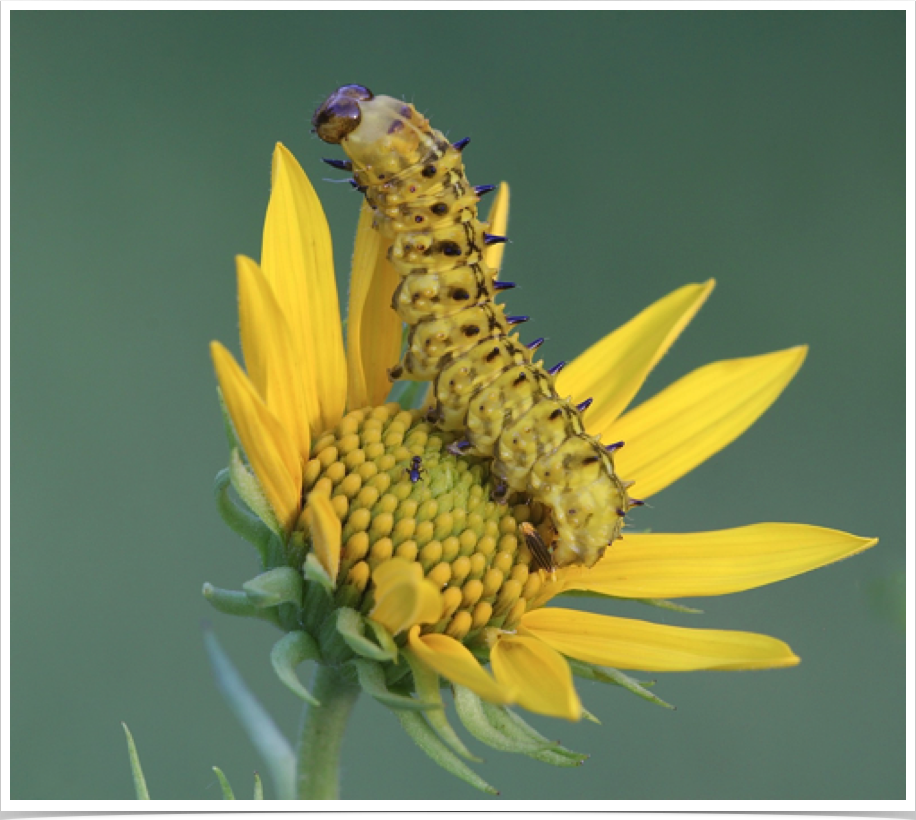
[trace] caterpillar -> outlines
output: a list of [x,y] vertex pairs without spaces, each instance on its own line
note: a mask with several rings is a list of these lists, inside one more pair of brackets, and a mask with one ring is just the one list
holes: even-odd
[[[374,211],[375,226],[388,243],[388,257],[400,277],[391,305],[409,328],[406,353],[389,372],[390,378],[432,382],[434,402],[429,418],[445,431],[464,431],[465,438],[451,446],[454,452],[492,459],[491,473],[497,481],[493,499],[504,503],[511,492],[523,493],[549,508],[555,534],[548,548],[532,549],[536,561],[549,566],[594,565],[620,533],[627,510],[641,502],[630,498],[614,469],[613,453],[622,443],[605,446],[587,433],[581,416],[591,400],[576,406],[556,393],[554,378],[560,366],[547,370],[532,358],[543,339],[524,346],[510,329],[528,317],[509,317],[493,297],[513,284],[499,281],[484,261],[483,248],[506,239],[488,234],[476,211],[479,198],[495,186],[471,187],[465,176],[462,153],[469,139],[452,143],[409,103],[373,93],[361,85],[345,85],[336,90],[313,114],[313,130],[324,142],[342,145],[348,160],[325,160],[334,167],[354,173],[353,181]],[[531,547],[538,547],[532,527],[523,534]]]

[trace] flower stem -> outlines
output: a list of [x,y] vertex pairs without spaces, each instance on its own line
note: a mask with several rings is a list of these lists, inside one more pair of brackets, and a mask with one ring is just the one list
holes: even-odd
[[297,756],[296,789],[298,799],[334,800],[339,798],[339,764],[343,738],[349,716],[361,690],[359,686],[346,680],[330,667],[319,664],[316,668],[311,688],[311,692],[321,705],[317,707],[305,705],[300,729]]

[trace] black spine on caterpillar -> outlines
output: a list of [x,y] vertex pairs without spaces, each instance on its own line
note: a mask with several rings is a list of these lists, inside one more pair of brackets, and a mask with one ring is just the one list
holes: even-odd
[[489,187],[475,188],[466,181],[462,156],[466,140],[453,145],[410,104],[388,97],[373,95],[366,87],[351,85],[336,90],[314,114],[313,125],[320,139],[344,147],[357,184],[376,213],[376,225],[389,245],[388,256],[401,278],[391,304],[409,328],[407,349],[401,362],[390,370],[391,379],[433,381],[435,401],[431,416],[442,430],[465,431],[462,452],[492,459],[491,469],[504,495],[511,491],[525,493],[549,508],[556,536],[552,557],[556,566],[579,564],[592,567],[619,534],[630,503],[624,484],[615,473],[611,452],[586,433],[580,409],[556,393],[553,375],[531,359],[538,345],[523,346],[509,328],[526,317],[507,317],[493,295],[505,288],[485,262],[484,247],[503,237],[491,237],[478,217],[476,204]]

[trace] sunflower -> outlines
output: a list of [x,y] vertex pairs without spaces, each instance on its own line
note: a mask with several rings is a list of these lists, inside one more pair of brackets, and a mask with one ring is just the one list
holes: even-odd
[[[574,675],[620,685],[648,699],[659,700],[621,670],[666,671],[765,669],[795,665],[800,660],[782,640],[746,632],[684,628],[548,605],[559,595],[591,594],[678,608],[667,599],[734,593],[800,574],[867,549],[877,541],[804,524],[762,523],[721,531],[670,534],[628,531],[591,570],[577,565],[549,572],[532,563],[521,525],[540,525],[549,512],[523,502],[503,506],[490,501],[488,464],[452,454],[449,435],[437,430],[409,400],[386,404],[391,388],[386,369],[399,359],[403,330],[389,303],[398,280],[364,204],[353,256],[345,339],[340,319],[329,228],[313,187],[288,149],[276,146],[260,265],[244,256],[237,259],[241,346],[245,370],[218,341],[211,347],[233,456],[216,483],[220,508],[229,523],[259,547],[263,571],[237,594],[205,587],[210,602],[224,611],[268,619],[285,631],[271,656],[281,680],[311,705],[300,742],[299,796],[334,796],[337,782],[315,750],[325,711],[365,690],[393,709],[410,736],[441,765],[479,788],[491,790],[460,758],[474,759],[445,718],[442,683],[451,684],[459,717],[473,736],[492,746],[560,765],[576,765],[585,758],[538,735],[510,706],[569,720],[589,717],[574,687]],[[734,440],[767,409],[797,372],[807,354],[804,346],[702,366],[635,408],[628,407],[652,369],[708,298],[713,280],[678,288],[582,353],[556,377],[559,395],[595,399],[586,417],[590,434],[627,444],[615,454],[618,474],[635,483],[640,498],[652,497]],[[508,220],[508,187],[502,184],[488,219],[494,233],[503,234]],[[302,685],[294,670],[305,658],[319,662],[312,692]],[[489,267],[499,270],[504,244],[486,249]]]

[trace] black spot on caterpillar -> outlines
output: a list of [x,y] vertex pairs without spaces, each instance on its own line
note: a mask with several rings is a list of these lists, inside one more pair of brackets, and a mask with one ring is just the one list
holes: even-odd
[[593,566],[620,533],[626,511],[632,506],[623,482],[617,477],[611,452],[586,432],[579,408],[557,394],[553,374],[531,359],[539,343],[525,347],[509,329],[527,317],[507,317],[493,296],[501,288],[483,255],[485,246],[505,239],[491,236],[478,218],[477,203],[490,186],[473,187],[466,180],[462,155],[467,140],[452,144],[410,104],[373,93],[363,86],[350,85],[339,88],[316,111],[312,121],[316,133],[323,141],[342,145],[349,159],[347,167],[375,213],[375,225],[388,244],[388,257],[402,279],[393,296],[393,307],[409,328],[407,349],[402,361],[390,370],[391,379],[432,381],[435,405],[429,416],[444,430],[464,431],[465,438],[454,451],[491,458],[500,501],[511,491],[524,493],[549,508],[556,537],[551,557],[540,544],[534,555],[537,564]]

